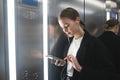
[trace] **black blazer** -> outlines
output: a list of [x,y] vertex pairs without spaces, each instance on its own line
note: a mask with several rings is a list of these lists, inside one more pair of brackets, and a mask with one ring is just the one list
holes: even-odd
[[98,39],[99,39],[106,45],[110,52],[110,54],[116,67],[117,73],[119,73],[120,75],[120,37],[118,36],[114,33],[110,31],[105,31],[103,34],[98,37]]
[[[74,69],[73,78],[73,80],[115,80],[117,79],[112,79],[115,72],[114,67],[114,66],[108,57],[109,55],[106,48],[99,40],[94,37],[93,37],[90,35],[85,31],[85,33],[79,49],[76,56],[79,63],[83,68],[81,72],[79,72]],[[61,80],[65,80],[66,75],[66,71],[67,65],[65,65],[62,71],[61,76]],[[65,56],[67,55],[67,51],[68,51],[70,44],[69,46],[69,42],[65,45],[67,45],[66,48],[65,53],[64,51]],[[70,39],[70,43],[72,40],[73,39]]]

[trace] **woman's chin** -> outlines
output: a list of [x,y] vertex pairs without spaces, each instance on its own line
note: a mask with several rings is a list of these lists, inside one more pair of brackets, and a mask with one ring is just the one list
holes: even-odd
[[72,37],[74,36],[69,34],[69,35],[67,36]]

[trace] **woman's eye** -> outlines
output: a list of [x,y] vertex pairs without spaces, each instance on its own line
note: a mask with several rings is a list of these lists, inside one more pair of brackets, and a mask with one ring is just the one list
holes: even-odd
[[69,24],[65,24],[64,28],[68,28],[69,26]]

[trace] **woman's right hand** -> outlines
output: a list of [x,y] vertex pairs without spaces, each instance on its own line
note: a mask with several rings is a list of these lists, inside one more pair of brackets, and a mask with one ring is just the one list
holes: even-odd
[[67,63],[66,62],[65,60],[57,60],[53,59],[52,58],[51,63],[57,66],[63,66]]

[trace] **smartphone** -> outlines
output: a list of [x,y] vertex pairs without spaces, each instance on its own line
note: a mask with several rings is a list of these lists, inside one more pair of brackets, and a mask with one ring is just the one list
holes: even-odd
[[64,60],[55,56],[51,55],[47,55],[46,57],[48,57],[50,59],[57,60],[64,61]]

